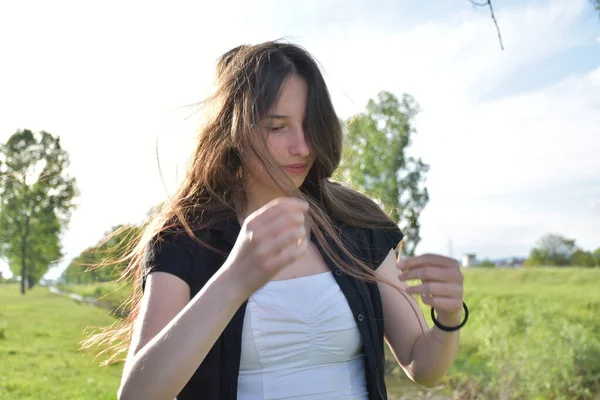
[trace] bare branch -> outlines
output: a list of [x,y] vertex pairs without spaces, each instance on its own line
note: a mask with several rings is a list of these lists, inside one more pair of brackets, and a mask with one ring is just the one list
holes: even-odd
[[491,16],[496,28],[499,41],[501,49],[504,50],[504,48],[502,39],[498,23],[496,18],[495,15],[491,1],[492,0],[488,0],[484,3],[480,3],[473,0],[468,0],[473,6],[482,7],[488,6],[490,10]]
[[479,3],[473,0],[467,0],[474,6],[483,7],[487,7],[488,5],[487,1],[486,3]]
[[500,45],[501,49],[504,50],[504,48],[500,31],[494,12],[491,0],[488,0],[488,4],[490,9],[491,16],[495,24],[497,32]]

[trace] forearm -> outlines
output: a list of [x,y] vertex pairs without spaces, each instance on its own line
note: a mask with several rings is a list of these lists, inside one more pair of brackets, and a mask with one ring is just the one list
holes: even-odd
[[[460,330],[452,332],[446,332],[434,326],[422,334],[418,339],[412,349],[411,356],[412,361],[409,367],[415,381],[419,384],[429,387],[435,386],[451,367],[458,353],[460,341]],[[456,315],[450,316],[439,315],[438,319],[440,323],[446,326],[456,326],[461,322],[462,312]]]
[[233,316],[245,299],[231,279],[224,274],[217,273],[206,285],[168,325],[139,351],[127,365],[119,392],[119,399],[147,399],[151,400],[174,399],[182,389],[202,362]]

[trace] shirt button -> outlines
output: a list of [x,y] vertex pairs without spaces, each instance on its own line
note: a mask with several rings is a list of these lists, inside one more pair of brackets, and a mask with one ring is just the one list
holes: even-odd
[[336,269],[335,271],[335,275],[338,276],[338,277],[342,275],[342,271],[340,269]]
[[362,322],[364,318],[362,314],[358,314],[357,318],[359,322]]

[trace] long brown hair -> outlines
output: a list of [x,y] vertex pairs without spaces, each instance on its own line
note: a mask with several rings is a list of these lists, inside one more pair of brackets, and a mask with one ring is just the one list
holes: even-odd
[[[297,45],[276,41],[253,45],[241,45],[227,52],[218,60],[214,92],[203,104],[204,121],[199,131],[196,145],[185,175],[173,195],[161,205],[144,227],[142,235],[130,253],[124,257],[130,261],[119,280],[133,282],[133,290],[125,306],[129,308],[128,316],[84,341],[84,347],[100,345],[109,356],[106,363],[116,360],[118,355],[127,350],[131,337],[134,322],[139,313],[142,290],[143,258],[147,243],[157,238],[166,230],[184,231],[201,245],[210,247],[208,243],[202,243],[193,232],[211,227],[219,221],[245,211],[237,207],[246,205],[246,195],[242,181],[242,165],[250,153],[255,154],[284,194],[303,198],[310,203],[309,215],[312,220],[315,238],[325,253],[348,275],[370,282],[377,280],[372,269],[343,245],[340,227],[344,225],[374,229],[396,229],[395,224],[373,200],[330,179],[340,162],[342,151],[342,125],[334,110],[328,90],[317,63],[307,51]],[[269,154],[259,151],[252,144],[252,135],[261,138],[259,123],[276,102],[283,83],[292,73],[304,79],[308,89],[304,131],[315,157],[315,162],[302,186],[295,191],[280,183],[285,177]],[[331,238],[333,247],[325,238]]]

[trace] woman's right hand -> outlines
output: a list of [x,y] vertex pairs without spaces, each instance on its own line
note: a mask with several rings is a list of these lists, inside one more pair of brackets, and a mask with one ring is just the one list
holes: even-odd
[[275,199],[248,216],[244,222],[236,242],[224,266],[244,293],[248,297],[263,286],[277,274],[282,268],[296,260],[304,254],[307,248],[307,236],[305,226],[305,214],[309,208],[307,201],[296,198],[286,197]]

